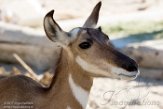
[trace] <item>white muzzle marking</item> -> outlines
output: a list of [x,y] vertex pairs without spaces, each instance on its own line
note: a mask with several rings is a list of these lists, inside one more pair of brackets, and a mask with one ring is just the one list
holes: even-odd
[[118,77],[126,79],[131,79],[131,80],[136,78],[140,73],[139,71],[135,71],[131,72],[127,71],[124,69],[116,67],[112,65],[108,64],[108,71],[101,69],[97,66],[89,63],[87,62],[79,56],[77,56],[76,59],[76,61],[81,67],[82,68],[86,71],[91,73],[105,76],[110,76],[111,72],[114,76],[115,74],[117,78]]

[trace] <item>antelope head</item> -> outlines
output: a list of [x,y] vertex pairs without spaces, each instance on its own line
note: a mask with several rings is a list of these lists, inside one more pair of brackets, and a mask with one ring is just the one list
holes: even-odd
[[50,40],[60,43],[61,46],[65,49],[66,49],[70,57],[74,60],[75,64],[78,64],[81,68],[87,72],[87,74],[93,77],[102,77],[121,78],[132,79],[136,78],[139,73],[137,64],[134,60],[127,56],[121,53],[114,48],[111,43],[108,36],[104,33],[100,27],[98,28],[95,27],[98,21],[100,6],[101,8],[101,2],[99,2],[94,8],[92,12],[82,27],[77,27],[68,32],[63,31],[61,27],[57,24],[53,17],[54,10],[51,11],[45,16],[44,21],[44,27],[46,34]]

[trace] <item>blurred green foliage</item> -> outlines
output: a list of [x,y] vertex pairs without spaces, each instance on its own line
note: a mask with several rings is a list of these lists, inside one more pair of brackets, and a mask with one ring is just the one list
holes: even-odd
[[150,38],[154,39],[158,39],[163,38],[163,21],[156,21],[158,22],[154,21],[131,21],[129,22],[121,22],[116,24],[108,25],[110,26],[106,25],[103,26],[103,30],[109,35],[120,36],[142,36],[140,37],[136,37],[142,39],[143,37],[143,39],[147,37]]

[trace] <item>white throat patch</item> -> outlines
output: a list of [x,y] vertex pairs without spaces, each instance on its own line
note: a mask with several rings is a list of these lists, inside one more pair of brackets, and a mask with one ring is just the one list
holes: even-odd
[[85,109],[88,101],[89,93],[89,92],[85,90],[76,84],[75,83],[73,79],[71,73],[69,76],[69,81],[70,87],[72,91],[74,96],[76,99],[81,105],[83,109]]
[[71,109],[72,108],[68,106],[67,109]]

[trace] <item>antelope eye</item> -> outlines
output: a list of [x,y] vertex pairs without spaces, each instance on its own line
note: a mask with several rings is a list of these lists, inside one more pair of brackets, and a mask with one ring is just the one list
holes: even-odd
[[80,44],[79,43],[79,47],[82,49],[87,49],[91,47],[91,43],[89,42],[84,42]]

